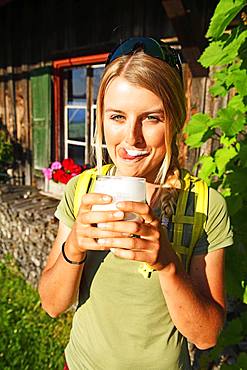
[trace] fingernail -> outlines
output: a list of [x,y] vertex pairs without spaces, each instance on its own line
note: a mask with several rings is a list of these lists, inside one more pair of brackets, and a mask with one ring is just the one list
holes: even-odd
[[116,205],[116,207],[122,207],[123,205],[123,203],[121,202],[117,202]]
[[107,244],[107,240],[102,238],[99,238],[97,241],[98,244],[105,245]]
[[103,229],[107,229],[108,227],[107,223],[98,223],[97,225],[98,227]]
[[116,248],[110,248],[110,250],[114,255],[116,251]]
[[104,195],[102,198],[103,201],[108,202],[111,200],[111,197],[107,195]]
[[116,211],[118,212],[114,212],[114,217],[119,218],[119,217],[123,217],[124,215],[125,214],[121,211]]

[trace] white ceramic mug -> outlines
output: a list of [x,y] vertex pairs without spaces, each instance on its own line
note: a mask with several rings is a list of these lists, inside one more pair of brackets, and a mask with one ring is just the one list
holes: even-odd
[[[117,210],[116,203],[122,201],[127,201],[144,202],[145,204],[146,198],[146,182],[145,178],[134,177],[120,176],[97,176],[95,185],[94,190],[95,193],[101,193],[106,194],[112,196],[113,200],[110,204],[98,205],[94,205],[92,208],[93,211],[98,211],[105,210],[103,211],[112,210]],[[141,219],[137,214],[129,212],[125,212],[125,220],[131,221]]]

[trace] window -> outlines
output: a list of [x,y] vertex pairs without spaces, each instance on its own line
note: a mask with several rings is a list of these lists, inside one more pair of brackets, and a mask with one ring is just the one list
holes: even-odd
[[96,106],[96,101],[100,80],[104,67],[101,65],[92,65],[90,66],[77,67],[66,70],[67,82],[65,85],[68,88],[64,89],[64,99],[65,103],[64,108],[64,116],[65,120],[64,129],[64,156],[65,158],[69,157],[74,159],[76,163],[81,164],[90,163],[92,152],[92,148],[95,144],[94,141]]
[[54,74],[54,88],[55,122],[54,134],[55,140],[55,159],[72,158],[79,164],[92,163],[92,149],[95,145],[94,141],[96,106],[96,102],[100,81],[105,65],[101,63],[107,59],[107,54],[94,55],[96,56],[76,58],[68,60],[54,62],[55,73]]
[[68,69],[64,70],[66,78],[64,81],[64,154],[65,159],[69,157],[74,159],[76,163],[81,165],[85,163],[86,133],[87,99],[86,101],[87,67],[78,67],[76,68]]
[[103,73],[104,69],[104,67],[102,66],[94,66],[93,69],[93,103],[91,109],[91,128],[90,133],[91,131],[91,136],[90,140],[91,142],[91,146],[93,147],[95,146],[95,142],[94,138],[96,126],[96,103],[99,86],[101,77]]

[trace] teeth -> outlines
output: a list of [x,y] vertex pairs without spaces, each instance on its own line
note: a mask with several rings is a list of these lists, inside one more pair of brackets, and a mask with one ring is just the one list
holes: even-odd
[[147,151],[142,151],[130,150],[126,149],[126,153],[127,151],[128,155],[133,156],[139,156],[144,155],[148,153]]

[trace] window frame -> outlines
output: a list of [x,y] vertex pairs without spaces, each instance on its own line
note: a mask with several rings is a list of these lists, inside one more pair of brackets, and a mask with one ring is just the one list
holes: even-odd
[[84,141],[80,140],[73,140],[68,138],[68,131],[69,126],[68,119],[68,113],[69,109],[80,109],[85,110],[85,117],[87,108],[86,105],[70,104],[65,104],[64,107],[64,143],[65,145],[64,150],[64,154],[65,158],[68,158],[68,146],[71,145],[81,146],[86,147],[87,126],[85,123],[85,137]]
[[[62,73],[63,69],[74,67],[84,66],[88,66],[96,64],[102,64],[106,62],[109,53],[102,53],[100,54],[96,54],[60,60],[53,61],[52,65],[53,67],[53,81],[54,103],[54,126],[53,130],[54,136],[54,151],[53,155],[55,160],[61,160],[64,152],[66,151],[62,150],[64,146],[65,140],[64,136],[64,143],[61,143],[61,139],[62,133],[65,128],[67,117],[65,117],[65,106],[63,96],[63,81]],[[91,118],[89,124],[92,128],[92,120]],[[92,138],[91,133],[90,134],[89,141],[91,142]],[[85,141],[85,147],[87,144],[87,137]],[[86,132],[85,137],[87,134],[87,127],[85,127]],[[81,146],[81,142],[79,142]]]

